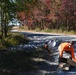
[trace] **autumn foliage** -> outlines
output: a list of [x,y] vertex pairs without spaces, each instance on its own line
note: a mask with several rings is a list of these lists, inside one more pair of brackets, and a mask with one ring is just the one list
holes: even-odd
[[[19,18],[18,19],[23,22],[26,21],[27,21],[27,22],[28,29],[30,24],[31,28],[30,26],[31,29],[34,28],[38,27],[42,29],[48,28],[51,29],[57,29],[61,28],[65,30],[65,29],[68,30],[75,30],[76,26],[76,1],[74,0],[39,0],[38,5],[33,7],[32,10],[30,10],[27,14],[27,16],[25,12],[19,12],[18,15]],[[26,23],[23,24],[26,25]],[[29,6],[31,6],[30,4]]]

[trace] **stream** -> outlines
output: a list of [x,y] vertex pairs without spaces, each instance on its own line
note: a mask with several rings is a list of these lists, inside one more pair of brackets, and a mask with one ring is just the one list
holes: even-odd
[[[35,32],[17,32],[24,35],[28,37],[31,41],[27,44],[23,45],[19,45],[15,47],[12,47],[9,49],[13,50],[17,50],[15,49],[21,50],[25,50],[30,51],[35,50],[40,47],[44,45],[45,42],[51,39],[54,39],[56,41],[56,45],[53,50],[53,54],[49,57],[53,56],[54,60],[53,61],[51,60],[49,61],[41,59],[43,60],[39,60],[39,61],[43,61],[43,63],[40,63],[39,67],[41,68],[39,71],[35,72],[25,72],[27,73],[24,72],[20,74],[17,75],[76,75],[76,68],[73,68],[68,71],[63,71],[56,66],[57,64],[58,66],[58,49],[57,49],[60,43],[67,40],[75,39],[76,37],[76,36],[68,35],[54,34],[50,34],[37,32],[33,33]],[[76,51],[76,41],[74,45],[75,53]],[[54,65],[50,67],[49,65]],[[44,67],[45,64],[46,67]],[[52,74],[51,71],[50,70],[52,70]],[[34,60],[36,60],[35,58]]]

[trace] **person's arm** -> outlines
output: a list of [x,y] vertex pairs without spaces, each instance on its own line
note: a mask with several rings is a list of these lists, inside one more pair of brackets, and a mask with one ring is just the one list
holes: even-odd
[[62,58],[63,52],[63,48],[62,50],[61,44],[58,48],[59,52],[59,57]]
[[46,43],[44,45],[45,50],[46,48],[47,50],[47,46],[48,47]]
[[71,59],[75,62],[76,62],[76,58]]
[[63,54],[63,50],[60,50],[59,53],[60,58],[62,58]]
[[50,52],[51,54],[49,47],[48,48],[48,43],[47,41],[44,45],[44,47],[50,55]]
[[74,48],[72,48],[72,54],[71,55],[73,59],[75,59],[74,50]]
[[76,59],[74,53],[74,47],[72,50],[72,59],[75,63],[76,61]]

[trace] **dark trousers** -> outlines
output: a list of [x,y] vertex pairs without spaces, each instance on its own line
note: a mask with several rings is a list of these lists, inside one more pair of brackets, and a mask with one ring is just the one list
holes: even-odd
[[[65,57],[60,58],[59,56],[59,62],[65,62],[66,63],[68,58],[64,58]],[[69,58],[72,59],[71,54],[72,53],[68,51],[67,53],[66,51],[67,55],[70,54],[70,57]]]
[[66,63],[67,62],[67,58],[60,58],[59,56],[59,63],[62,62]]

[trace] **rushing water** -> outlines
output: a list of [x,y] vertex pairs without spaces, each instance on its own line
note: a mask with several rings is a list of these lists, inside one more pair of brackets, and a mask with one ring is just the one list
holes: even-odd
[[[54,39],[56,41],[56,45],[53,50],[54,50],[51,56],[50,54],[50,57],[55,60],[53,61],[52,60],[48,61],[42,60],[51,65],[52,65],[53,62],[53,67],[54,68],[50,68],[47,64],[46,67],[47,69],[52,70],[56,68],[56,71],[52,74],[57,75],[76,75],[76,71],[75,73],[76,69],[76,68],[72,69],[71,70],[66,72],[61,70],[61,69],[58,68],[54,65],[58,64],[58,49],[57,49],[60,43],[67,40],[70,41],[68,40],[75,39],[76,37],[76,36],[71,36],[59,35],[45,34],[41,33],[43,34],[36,33],[22,32],[18,32],[22,34],[23,34],[28,37],[31,41],[27,44],[23,45],[19,45],[15,47],[12,47],[9,49],[14,50],[23,50],[30,51],[35,50],[40,47],[44,45],[45,42],[51,39]],[[51,75],[50,71],[45,72],[45,70],[40,71],[39,73],[39,74],[37,72],[33,74],[34,73],[30,74],[32,73],[27,73],[27,75],[30,75],[28,74],[33,75],[37,75],[35,74],[39,75]],[[76,53],[76,41],[74,45],[75,51]],[[43,67],[44,69],[44,66],[42,66],[43,62],[40,67]],[[54,58],[51,57],[52,55],[53,57]],[[23,75],[25,74],[24,72]],[[21,73],[20,75],[22,75]],[[41,72],[41,74],[40,73]]]
[[[76,36],[54,35],[54,34],[51,35],[51,34],[39,34],[39,33],[19,32],[19,33],[23,34],[26,36],[31,40],[28,44],[25,44],[25,45],[18,45],[18,46],[12,47],[10,48],[11,50],[27,50],[27,49],[31,51],[31,50],[34,50],[40,46],[43,46],[46,41],[53,39],[56,41],[56,45],[55,48],[57,48],[60,43],[66,40],[70,41],[71,39],[75,39],[76,38]],[[76,42],[75,42],[74,47],[76,49]],[[75,40],[76,41],[76,40]],[[57,49],[56,50],[57,50]]]

